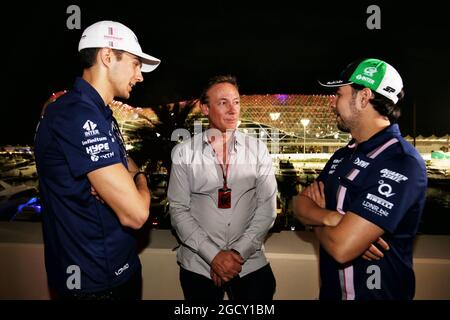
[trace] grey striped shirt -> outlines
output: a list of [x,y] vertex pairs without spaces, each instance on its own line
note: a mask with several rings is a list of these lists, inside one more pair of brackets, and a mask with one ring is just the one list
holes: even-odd
[[181,241],[176,258],[183,268],[210,278],[210,263],[220,250],[234,249],[240,252],[245,261],[239,276],[243,276],[256,270],[267,264],[263,244],[264,240],[276,217],[276,200],[277,186],[272,165],[272,161],[265,144],[261,141],[237,131],[234,137],[234,145],[230,153],[228,180],[228,187],[232,189],[231,209],[218,209],[218,189],[223,187],[222,170],[208,141],[206,132],[196,135],[191,139],[176,146],[172,151],[172,167],[169,184],[168,195],[172,225]]

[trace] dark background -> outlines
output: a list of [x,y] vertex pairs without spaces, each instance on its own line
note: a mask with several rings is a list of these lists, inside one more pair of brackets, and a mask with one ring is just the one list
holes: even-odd
[[[413,110],[415,105],[417,122],[416,134],[440,136],[449,133],[450,105],[448,97],[450,90],[450,14],[442,2],[423,1],[416,3],[377,1],[370,2],[358,1],[274,1],[270,2],[222,1],[201,2],[187,1],[167,1],[163,4],[156,1],[88,2],[72,1],[22,3],[18,1],[3,6],[1,23],[2,37],[2,92],[0,144],[31,144],[42,104],[53,92],[72,87],[74,76],[81,75],[77,54],[78,41],[83,30],[96,21],[107,19],[122,22],[135,32],[144,51],[163,60],[155,72],[144,75],[145,81],[135,88],[128,103],[140,107],[153,106],[197,97],[205,81],[212,75],[230,73],[238,77],[242,94],[324,94],[331,93],[318,85],[316,79],[327,73],[337,73],[351,61],[362,57],[375,57],[385,60],[397,68],[404,80],[406,98],[402,104],[403,114],[400,123],[403,134],[413,134]],[[370,4],[377,4],[381,10],[381,30],[370,30],[365,26],[369,15],[366,11]],[[66,10],[73,3],[81,8],[81,30],[70,30],[65,26],[69,15]]]

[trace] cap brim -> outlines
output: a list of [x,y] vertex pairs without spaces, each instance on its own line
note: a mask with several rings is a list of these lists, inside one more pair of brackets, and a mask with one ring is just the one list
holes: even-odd
[[351,81],[339,79],[340,80],[318,80],[318,81],[321,86],[328,87],[340,87],[346,85],[352,84],[353,82]]
[[156,69],[160,63],[162,61],[161,60],[147,54],[143,53],[137,53],[129,52],[141,58],[142,64],[141,71],[144,72],[150,72]]

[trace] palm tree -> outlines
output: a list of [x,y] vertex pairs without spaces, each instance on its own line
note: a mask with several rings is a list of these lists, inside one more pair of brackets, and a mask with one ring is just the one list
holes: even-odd
[[133,132],[133,136],[140,141],[131,152],[130,156],[135,160],[138,166],[142,166],[146,165],[146,172],[155,172],[160,164],[169,170],[171,165],[171,151],[178,141],[172,141],[172,133],[177,129],[183,128],[191,131],[193,120],[199,116],[189,115],[196,105],[198,100],[192,100],[154,107],[150,107],[156,115],[158,119],[157,121],[151,119],[140,113],[140,117],[148,121],[149,126],[142,126],[138,128]]

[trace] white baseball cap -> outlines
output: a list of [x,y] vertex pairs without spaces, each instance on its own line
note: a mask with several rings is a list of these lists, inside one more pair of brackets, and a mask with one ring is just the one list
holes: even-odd
[[112,21],[101,21],[93,24],[85,29],[81,37],[78,47],[78,51],[87,48],[103,48],[105,47],[125,51],[141,58],[142,62],[141,72],[152,72],[160,64],[160,60],[150,55],[143,53],[136,36],[133,31],[121,23]]
[[379,59],[371,58],[352,62],[341,74],[341,75],[332,80],[322,81],[318,80],[322,86],[329,87],[338,87],[354,83],[364,86],[373,90],[393,101],[395,103],[399,101],[398,94],[403,90],[403,82],[401,77],[397,70],[389,64]]

